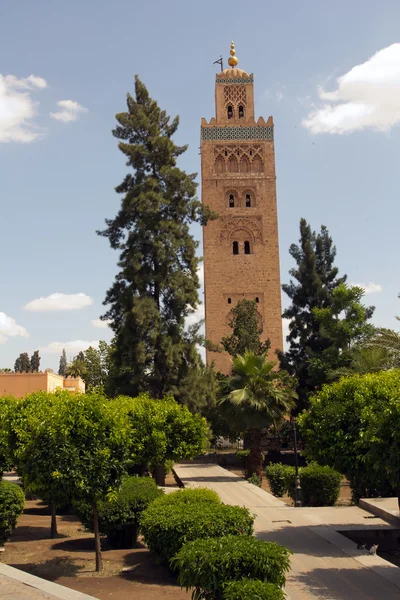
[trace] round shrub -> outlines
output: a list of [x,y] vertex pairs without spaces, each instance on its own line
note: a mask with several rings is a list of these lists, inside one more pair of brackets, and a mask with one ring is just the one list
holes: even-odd
[[184,489],[181,489],[174,492],[163,495],[155,500],[155,506],[166,506],[187,504],[208,503],[221,504],[221,501],[218,495],[215,491],[204,488],[188,488]]
[[247,478],[247,481],[252,484],[258,487],[261,487],[262,485],[262,478],[256,474],[254,472],[254,474]]
[[[334,506],[340,494],[341,474],[330,467],[313,463],[308,466],[299,469],[300,484],[302,491],[302,500],[303,506],[315,507],[326,506]],[[288,487],[288,492],[293,501],[295,498],[295,475],[294,470],[290,475],[290,481]]]
[[254,600],[285,600],[285,595],[282,589],[276,585],[271,583],[266,583],[260,580],[243,578],[239,581],[235,581],[227,583],[223,591],[222,600],[243,600],[244,598]]
[[[244,578],[255,579],[282,587],[285,583],[285,575],[290,566],[289,556],[291,551],[273,542],[265,542],[249,536],[229,536],[204,540],[200,539],[186,543],[171,561],[171,566],[179,571],[178,581],[182,587],[195,589],[194,597],[207,597],[219,600],[223,598],[224,587],[228,582],[239,581]],[[254,598],[245,594],[240,598]]]
[[[111,546],[115,548],[132,548],[136,544],[139,527],[139,521],[142,511],[146,509],[152,501],[163,496],[163,491],[158,488],[154,480],[148,477],[134,477],[124,479],[116,496],[109,501],[103,501],[98,503],[99,517],[99,529],[101,534],[106,536]],[[75,505],[78,516],[87,529],[93,532],[92,509],[88,503],[80,502]]]
[[158,555],[163,563],[168,563],[187,541],[230,535],[252,535],[254,518],[247,509],[237,506],[230,506],[213,502],[188,503],[165,505],[164,506],[154,501],[142,514],[140,525],[142,534],[149,549]]
[[281,463],[274,463],[276,464],[271,464],[266,467],[266,477],[268,481],[271,491],[273,495],[279,497],[283,497],[287,491],[288,487],[288,475],[290,472],[291,467],[284,465]]
[[237,451],[236,456],[240,463],[242,470],[242,474],[245,479],[247,476],[247,467],[248,459],[250,452],[250,450],[241,450]]
[[0,546],[4,545],[11,535],[12,531],[16,525],[17,519],[22,513],[24,508],[25,498],[24,494],[19,485],[5,480],[0,480]]

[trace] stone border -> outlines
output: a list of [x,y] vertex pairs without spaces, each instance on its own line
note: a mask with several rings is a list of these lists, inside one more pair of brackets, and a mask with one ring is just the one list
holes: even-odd
[[[394,510],[388,509],[385,505],[385,500],[391,500],[393,499],[379,498],[372,498],[368,499],[359,499],[359,507],[374,515],[379,517],[384,520],[389,522],[398,527],[400,526],[400,516],[399,511],[397,508]],[[397,505],[397,498],[396,503]]]
[[[341,551],[355,560],[363,566],[371,569],[384,579],[388,581],[400,589],[400,568],[377,555],[372,555],[365,553],[360,553],[355,542],[349,539],[339,532],[344,531],[354,530],[361,531],[371,531],[371,527],[366,527],[361,525],[357,526],[346,526],[338,525],[336,526],[323,526],[309,527],[310,530],[341,550]],[[392,530],[391,526],[381,526],[380,529],[385,529]]]
[[4,563],[0,563],[0,577],[3,576],[10,579],[14,582],[18,582],[31,587],[44,593],[52,596],[61,600],[92,600],[96,597],[91,596],[43,579],[12,567]]

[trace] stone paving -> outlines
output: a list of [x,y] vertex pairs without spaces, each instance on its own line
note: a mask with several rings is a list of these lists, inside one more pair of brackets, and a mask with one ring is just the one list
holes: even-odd
[[379,518],[369,521],[370,514],[356,507],[294,508],[219,466],[190,463],[175,466],[174,471],[185,487],[207,487],[216,491],[223,502],[247,507],[256,515],[255,531],[258,538],[283,544],[294,552],[291,561],[291,570],[287,578],[286,592],[289,600],[378,600],[400,600],[400,569],[378,556],[371,556],[364,550],[357,550],[356,544],[339,533],[339,530],[391,528],[388,523]]

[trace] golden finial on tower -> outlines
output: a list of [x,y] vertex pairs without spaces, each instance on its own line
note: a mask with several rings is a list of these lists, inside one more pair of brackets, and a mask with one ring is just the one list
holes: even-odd
[[238,58],[236,56],[235,46],[233,41],[232,41],[230,49],[230,55],[231,55],[228,60],[228,63],[232,68],[237,66],[238,62]]

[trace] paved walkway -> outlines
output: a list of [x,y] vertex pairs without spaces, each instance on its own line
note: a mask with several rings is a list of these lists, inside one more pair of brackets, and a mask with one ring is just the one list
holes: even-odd
[[94,597],[79,592],[34,576],[4,564],[0,562],[0,598],[6,600],[94,600]]
[[255,526],[256,537],[268,541],[275,541],[291,549],[295,553],[291,558],[291,570],[287,578],[286,592],[289,600],[400,600],[400,569],[377,556],[371,556],[364,550],[357,550],[356,544],[339,533],[339,530],[391,528],[389,524],[377,517],[369,520],[370,514],[357,507],[297,508],[287,506],[284,502],[218,466],[192,463],[177,465],[173,468],[185,487],[207,487],[216,491],[223,502],[247,507],[256,515]]

